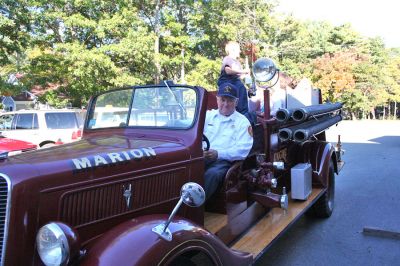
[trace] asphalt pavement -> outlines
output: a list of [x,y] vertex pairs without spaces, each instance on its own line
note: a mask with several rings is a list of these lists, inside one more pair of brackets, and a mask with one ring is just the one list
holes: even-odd
[[335,144],[339,133],[345,153],[343,157],[345,164],[344,168],[336,178],[335,209],[331,217],[327,219],[315,219],[304,216],[300,219],[257,261],[256,265],[294,266],[299,265],[336,265],[368,266],[383,265],[400,265],[400,239],[367,235],[362,232],[365,227],[372,227],[400,233],[400,121],[380,121],[366,120],[362,121],[343,121],[337,126],[327,130],[327,139]]

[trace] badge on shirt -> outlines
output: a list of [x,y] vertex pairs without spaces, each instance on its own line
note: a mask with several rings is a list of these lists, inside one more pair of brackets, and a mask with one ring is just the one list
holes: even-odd
[[251,126],[248,127],[248,132],[251,137],[253,137],[253,131]]

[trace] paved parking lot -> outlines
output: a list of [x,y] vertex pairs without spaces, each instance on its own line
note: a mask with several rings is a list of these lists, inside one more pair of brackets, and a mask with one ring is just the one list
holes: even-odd
[[327,133],[327,138],[335,143],[339,132],[346,152],[343,158],[346,162],[345,167],[336,179],[335,209],[333,215],[328,219],[317,220],[306,217],[302,218],[286,232],[284,236],[276,242],[257,263],[257,265],[364,265],[400,265],[400,240],[381,237],[365,236],[362,231],[364,227],[373,227],[400,232],[400,121],[343,121],[336,127],[331,128]]

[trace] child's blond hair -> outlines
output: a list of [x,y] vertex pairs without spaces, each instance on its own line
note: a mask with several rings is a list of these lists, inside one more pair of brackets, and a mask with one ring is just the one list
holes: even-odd
[[229,41],[225,46],[225,51],[227,55],[228,53],[228,55],[234,51],[236,49],[240,50],[240,46],[238,42],[234,41]]

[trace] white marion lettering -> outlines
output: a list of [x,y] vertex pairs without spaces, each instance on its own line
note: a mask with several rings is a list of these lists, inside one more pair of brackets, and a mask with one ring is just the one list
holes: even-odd
[[115,163],[118,159],[119,162],[125,161],[121,158],[121,155],[117,153],[111,153],[107,154],[110,159],[113,162],[111,163]]
[[91,167],[91,164],[88,158],[84,157],[80,159],[72,159],[72,160],[75,165],[76,169],[80,169],[84,168]]
[[99,155],[95,155],[94,158],[95,166],[97,166],[101,164],[108,164],[108,163],[103,157]]
[[130,160],[130,158],[129,154],[125,151],[122,152],[122,153],[124,156],[126,160]]
[[116,164],[120,162],[128,161],[132,159],[136,161],[140,161],[144,157],[150,158],[156,156],[156,151],[150,147],[145,148],[134,149],[127,151],[109,153],[102,155],[95,155],[92,157],[86,158],[88,157],[84,157],[77,159],[72,159],[76,170],[80,170],[88,168],[96,167],[100,165]]
[[149,147],[147,148],[143,148],[143,150],[146,155],[146,156],[150,157],[152,156],[156,156],[156,153],[153,148]]
[[141,159],[143,156],[143,152],[141,150],[137,149],[134,149],[130,151],[130,152],[134,158],[135,159]]

